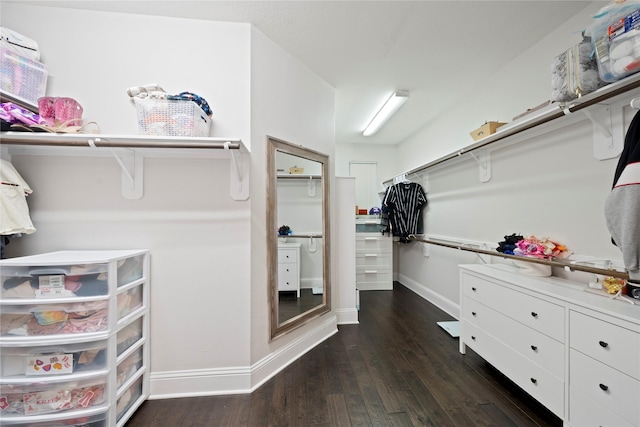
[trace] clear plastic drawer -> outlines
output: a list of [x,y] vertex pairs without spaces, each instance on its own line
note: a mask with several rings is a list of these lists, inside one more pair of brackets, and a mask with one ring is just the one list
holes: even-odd
[[143,277],[144,269],[144,255],[138,255],[118,261],[117,274],[117,286],[119,287],[130,283]]
[[9,337],[44,336],[75,334],[86,334],[108,330],[108,300],[104,300],[80,302],[76,303],[21,305],[5,305],[1,306],[0,323],[0,336]]
[[107,376],[84,380],[77,380],[57,382],[37,382],[25,384],[0,384],[0,412],[3,417],[10,418],[23,416],[27,417],[66,411],[80,410],[101,405],[107,401]]
[[140,346],[129,355],[120,362],[117,367],[117,389],[121,386],[136,374],[143,365],[143,351],[144,347]]
[[0,291],[0,298],[14,298],[24,299],[45,298],[58,298],[81,297],[100,296],[108,294],[108,264],[78,265],[42,266],[25,266],[3,265],[0,280],[2,284]]
[[74,374],[81,372],[95,372],[107,369],[107,340],[72,344],[11,347],[3,347],[0,351],[0,374],[5,380],[17,378],[33,377],[35,382],[36,378],[47,378],[53,376]]
[[131,313],[143,305],[143,285],[141,284],[122,292],[117,295],[117,301],[118,319],[121,319],[127,315]]
[[118,422],[135,403],[142,395],[143,391],[143,383],[142,385],[143,376],[141,376],[117,399],[116,408],[116,418]]
[[129,348],[141,339],[143,335],[143,317],[137,319],[130,324],[123,328],[122,330],[118,331],[116,336],[117,342],[117,355],[119,356]]
[[17,422],[6,422],[3,420],[3,426],[12,427],[107,427],[107,412],[102,413],[90,416],[74,416],[53,421],[48,421],[34,422],[28,419]]

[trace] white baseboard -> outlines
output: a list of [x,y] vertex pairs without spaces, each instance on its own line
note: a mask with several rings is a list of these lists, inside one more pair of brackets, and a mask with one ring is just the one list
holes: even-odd
[[447,313],[456,319],[459,319],[460,309],[459,305],[443,297],[439,294],[434,292],[423,285],[399,273],[398,278],[399,282],[416,293],[423,298]]
[[311,349],[337,332],[337,317],[333,315],[327,315],[325,320],[296,340],[270,354],[250,367],[238,367],[180,371],[152,372],[150,376],[150,400],[186,397],[250,393]]
[[351,324],[359,324],[358,315],[358,311],[355,307],[351,309],[341,309],[335,310],[337,317],[337,321],[338,325]]

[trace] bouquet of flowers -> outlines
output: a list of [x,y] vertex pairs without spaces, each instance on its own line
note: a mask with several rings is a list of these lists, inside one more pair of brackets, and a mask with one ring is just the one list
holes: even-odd
[[512,251],[514,255],[538,257],[540,259],[547,259],[562,258],[567,256],[570,254],[565,246],[549,239],[545,237],[540,238],[533,235],[528,235],[515,243],[516,248]]

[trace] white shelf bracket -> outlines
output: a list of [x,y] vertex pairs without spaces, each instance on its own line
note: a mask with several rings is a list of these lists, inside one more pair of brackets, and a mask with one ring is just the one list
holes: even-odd
[[624,144],[624,113],[623,109],[627,102],[608,105],[603,105],[593,106],[591,110],[583,109],[585,115],[591,122],[593,126],[593,155],[595,159],[602,160],[616,158],[622,151]]
[[[121,191],[124,198],[134,200],[142,198],[144,189],[143,180],[144,175],[143,170],[143,156],[135,151],[128,149],[123,149],[119,155],[113,148],[109,148],[111,153],[121,169]],[[99,141],[99,137],[94,140],[92,138],[88,141],[90,146],[95,147],[94,141]]]
[[316,184],[312,176],[309,176],[309,178],[307,190],[308,196],[309,198],[313,198],[316,197]]
[[[249,174],[248,172],[249,168],[243,168],[246,156],[239,152],[237,153],[230,149],[230,142],[226,141],[224,144],[224,150],[229,153],[231,166],[230,169],[230,194],[233,200],[247,200],[249,197]],[[243,170],[246,170],[246,172],[243,177]]]
[[469,152],[472,158],[478,163],[479,167],[479,179],[482,183],[487,182],[491,179],[491,169],[490,154],[488,151],[484,151],[477,156],[472,152]]

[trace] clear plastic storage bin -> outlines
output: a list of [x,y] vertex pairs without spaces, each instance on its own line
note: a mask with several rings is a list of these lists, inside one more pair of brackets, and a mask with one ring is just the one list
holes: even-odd
[[3,404],[0,409],[3,419],[3,426],[7,418],[20,417],[25,417],[69,411],[78,411],[102,405],[106,400],[106,391],[107,380],[106,376],[91,379],[56,382],[42,382],[10,384],[4,383],[0,385],[0,393]]
[[0,337],[27,337],[75,334],[89,334],[107,330],[109,317],[107,300],[99,300],[74,303],[67,303],[24,305],[4,305],[0,314]]
[[52,376],[77,374],[81,372],[86,373],[97,372],[107,368],[107,340],[70,344],[35,345],[15,347],[3,347],[0,356],[0,374],[4,379],[25,378],[48,378]]
[[0,43],[0,88],[5,92],[13,96],[29,102],[30,104],[37,105],[37,100],[41,97],[45,96],[48,74],[45,66],[39,62],[21,55],[16,51],[3,43]]

